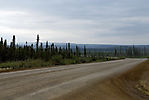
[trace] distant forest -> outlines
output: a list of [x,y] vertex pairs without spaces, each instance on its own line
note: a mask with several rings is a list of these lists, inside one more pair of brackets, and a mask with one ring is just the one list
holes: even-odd
[[76,44],[75,50],[74,47],[72,50],[71,45],[71,43],[66,43],[66,46],[64,47],[56,47],[54,43],[49,44],[47,40],[44,47],[42,42],[41,44],[39,41],[39,35],[37,35],[36,44],[34,45],[35,44],[28,45],[27,41],[24,46],[22,46],[18,44],[16,44],[16,38],[14,34],[11,42],[8,46],[6,38],[4,41],[2,37],[1,36],[0,47],[0,62],[17,61],[23,61],[29,59],[40,59],[46,61],[48,61],[57,57],[63,59],[72,59],[75,57],[81,58],[82,57],[89,57],[94,59],[95,60],[96,58],[100,59],[112,57],[147,57],[148,55],[148,50],[147,52],[145,45],[143,49],[138,48],[133,45],[124,50],[122,46],[121,46],[118,48],[113,48],[113,51],[100,51],[100,49],[95,47],[94,49],[90,48],[87,49],[85,44],[83,48],[79,48]]

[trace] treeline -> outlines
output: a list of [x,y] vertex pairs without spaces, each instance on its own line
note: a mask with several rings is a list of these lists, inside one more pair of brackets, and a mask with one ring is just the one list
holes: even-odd
[[119,47],[119,50],[118,48],[114,50],[114,56],[121,57],[119,56],[123,56],[129,58],[137,58],[144,57],[148,57],[149,52],[147,50],[145,46],[143,47],[145,48],[138,48],[134,46],[136,45],[133,45],[131,48],[131,46],[127,48],[129,49],[122,50],[122,46]]
[[[39,35],[37,35],[36,48],[37,49],[34,49],[34,45],[33,44],[29,45],[28,46],[27,41],[23,48],[21,45],[20,47],[17,43],[16,45],[16,38],[14,34],[12,40],[12,41],[9,46],[7,43],[7,41],[5,38],[4,42],[2,37],[1,36],[0,47],[0,60],[1,62],[12,61],[17,61],[31,59],[41,59],[45,61],[49,61],[52,57],[59,55],[61,55],[63,59],[70,59],[74,56],[73,55],[78,57],[82,54],[79,51],[79,49],[76,45],[76,51],[73,52],[71,48],[70,47],[70,43],[66,44],[66,48],[63,48],[59,47],[59,48],[54,45],[54,44],[53,42],[50,46],[47,40],[46,44],[46,48],[43,48],[43,43],[40,43],[39,45]],[[84,56],[86,56],[86,49],[84,46]]]
[[[35,44],[28,45],[27,41],[26,44],[23,46],[16,44],[16,38],[14,34],[12,40],[8,46],[6,38],[5,41],[1,36],[0,45],[0,62],[2,63],[7,62],[29,61],[34,60],[39,61],[35,63],[43,62],[40,66],[55,65],[72,64],[79,63],[83,63],[95,61],[102,61],[113,60],[121,58],[130,57],[144,57],[148,55],[148,53],[145,47],[144,46],[144,50],[142,51],[134,46],[124,51],[123,51],[121,46],[118,51],[116,47],[114,51],[106,52],[102,52],[95,49],[93,50],[95,51],[88,51],[85,45],[84,45],[83,49],[83,53],[81,49],[76,45],[75,51],[71,49],[71,44],[69,43],[67,43],[65,47],[56,47],[54,43],[50,44],[46,40],[46,46],[43,46],[43,43],[40,43],[39,40],[40,40],[39,35],[37,35],[36,44],[34,45]],[[21,67],[25,64],[24,62],[19,65],[21,69]],[[50,62],[50,64],[48,63],[48,64],[44,62],[49,62]],[[31,67],[31,65],[27,65],[25,66],[29,66]],[[34,64],[32,66],[34,66],[35,62]],[[9,66],[11,65],[6,65]]]
[[90,62],[92,61],[96,61],[98,59],[96,58],[95,57],[95,53],[88,53],[85,44],[84,47],[84,51],[82,52],[80,52],[80,50],[78,46],[77,45],[75,51],[71,49],[70,43],[67,43],[65,48],[59,47],[57,47],[53,44],[55,43],[49,44],[47,40],[46,42],[46,46],[47,47],[43,48],[43,43],[40,43],[39,40],[39,35],[37,35],[36,43],[35,47],[37,48],[34,48],[34,44],[28,45],[26,41],[26,44],[23,46],[19,46],[21,45],[16,44],[16,38],[14,34],[11,42],[9,46],[7,43],[7,42],[6,38],[4,41],[2,37],[1,36],[0,47],[0,62],[20,61],[24,61],[30,59],[35,59],[33,60],[40,59],[46,62],[52,60],[55,64],[59,64],[63,63],[58,60],[63,59],[71,59],[76,61],[73,63],[82,63],[89,62],[88,60],[87,62],[85,58],[90,58]]

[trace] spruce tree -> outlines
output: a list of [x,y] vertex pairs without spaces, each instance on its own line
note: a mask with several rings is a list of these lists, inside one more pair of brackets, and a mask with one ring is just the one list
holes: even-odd
[[32,43],[30,48],[31,50],[31,59],[33,59],[35,54],[34,47],[33,49],[33,45]]
[[84,57],[86,57],[86,46],[84,44]]
[[120,46],[120,53],[119,55],[121,58],[122,54],[122,46]]
[[65,54],[64,53],[64,58],[68,58],[68,49],[67,44],[66,42]]
[[39,47],[38,48],[39,44],[39,35],[37,35],[37,39],[35,40],[37,40],[36,45],[36,55],[35,59],[39,58],[39,51],[38,53]]
[[59,51],[59,55],[63,54],[62,53],[62,48],[60,46]]
[[76,56],[79,57],[79,49],[77,45],[76,48]]
[[115,47],[114,55],[116,58],[117,55],[117,51]]
[[144,57],[148,56],[147,55],[146,47],[144,45]]
[[40,44],[40,49],[39,54],[40,52],[40,57],[43,61],[44,54],[43,56],[43,43]]
[[14,34],[13,36],[12,43],[12,47],[15,48],[15,44],[16,40],[14,39],[16,39]]
[[9,55],[10,53],[10,59],[11,61],[15,61],[16,59],[15,55],[16,57],[16,53],[15,48],[16,50],[15,44],[16,40],[15,42],[15,35],[13,35],[12,42],[10,44],[10,50]]
[[3,46],[3,38],[1,37],[0,45]]
[[39,35],[37,35],[37,39],[35,40],[37,40],[36,45],[36,51],[38,51],[39,46],[38,48],[39,42]]
[[55,56],[54,44],[53,42],[51,45],[51,58],[54,54]]
[[44,55],[46,55],[44,57],[45,61],[49,61],[49,57],[50,55],[49,50],[48,41],[46,41],[46,46]]
[[0,47],[0,63],[2,61],[3,51],[3,38],[1,36]]
[[70,43],[68,43],[68,57],[70,60],[70,51],[71,53]]

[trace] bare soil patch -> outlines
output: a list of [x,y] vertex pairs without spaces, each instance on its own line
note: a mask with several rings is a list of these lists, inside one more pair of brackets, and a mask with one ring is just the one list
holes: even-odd
[[132,69],[116,77],[114,77],[104,80],[96,82],[85,87],[83,87],[64,96],[57,98],[57,100],[149,100],[149,94],[148,96],[149,90],[149,77],[148,79],[149,73],[149,60],[138,65]]

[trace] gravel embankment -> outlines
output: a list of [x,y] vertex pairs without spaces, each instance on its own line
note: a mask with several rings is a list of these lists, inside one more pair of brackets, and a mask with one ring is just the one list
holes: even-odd
[[112,77],[108,79],[96,82],[80,89],[70,93],[64,96],[57,99],[58,100],[149,100],[149,94],[148,96],[149,88],[149,77],[148,79],[149,73],[149,60],[140,64],[126,72],[122,74],[115,77]]

